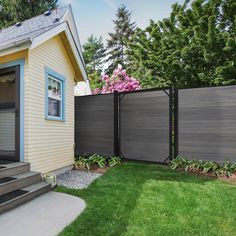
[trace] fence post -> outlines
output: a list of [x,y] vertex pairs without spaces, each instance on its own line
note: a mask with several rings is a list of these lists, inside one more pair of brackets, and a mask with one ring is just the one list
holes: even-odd
[[178,145],[179,147],[178,143],[179,137],[178,120],[179,108],[178,103],[179,105],[178,96],[179,98],[178,93],[178,88],[174,88],[174,157],[175,159],[178,155]]
[[172,160],[173,158],[173,141],[172,137],[173,133],[173,90],[171,87],[169,90],[169,160]]
[[119,95],[117,91],[114,91],[114,156],[120,156],[120,152],[119,137]]

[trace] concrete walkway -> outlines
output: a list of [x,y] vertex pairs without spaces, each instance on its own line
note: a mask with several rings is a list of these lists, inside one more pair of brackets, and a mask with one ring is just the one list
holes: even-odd
[[52,191],[35,199],[30,202],[19,207],[0,216],[0,235],[3,236],[55,236],[69,224],[83,211],[85,207],[85,203],[82,199],[69,195],[62,193],[52,192]]

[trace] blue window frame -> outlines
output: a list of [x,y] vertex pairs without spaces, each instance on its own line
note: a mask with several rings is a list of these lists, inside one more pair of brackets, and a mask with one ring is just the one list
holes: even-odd
[[45,68],[46,86],[46,99],[45,97],[46,104],[45,115],[47,120],[53,120],[64,121],[65,119],[65,77],[54,71],[48,68]]

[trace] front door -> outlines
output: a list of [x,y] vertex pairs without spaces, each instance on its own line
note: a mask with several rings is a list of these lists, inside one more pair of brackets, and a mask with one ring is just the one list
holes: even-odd
[[20,161],[19,148],[20,135],[19,131],[20,125],[19,117],[20,91],[20,76],[19,72],[20,68],[19,66],[14,66],[16,67],[11,67],[3,69],[0,69],[0,160]]

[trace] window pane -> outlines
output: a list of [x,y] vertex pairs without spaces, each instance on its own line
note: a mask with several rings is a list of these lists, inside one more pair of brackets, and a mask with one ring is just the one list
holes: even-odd
[[56,99],[61,99],[61,83],[58,81],[51,78],[48,78],[48,96]]
[[59,117],[61,117],[61,101],[60,101],[53,99],[49,98],[48,101],[48,116]]

